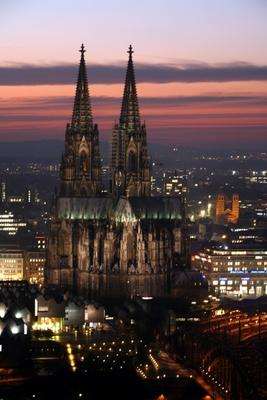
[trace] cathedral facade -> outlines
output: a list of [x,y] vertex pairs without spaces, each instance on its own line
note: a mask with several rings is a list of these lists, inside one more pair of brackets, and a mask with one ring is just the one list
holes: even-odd
[[129,56],[119,122],[115,124],[112,135],[110,173],[111,177],[110,194],[104,193],[101,181],[101,160],[99,146],[99,134],[97,126],[93,121],[83,46],[82,47],[80,64],[71,123],[67,125],[65,137],[65,149],[62,157],[60,175],[60,186],[53,203],[47,254],[47,283],[81,294],[92,296],[164,296],[170,289],[173,271],[179,267],[183,248],[181,244],[182,206],[180,199],[176,197],[151,197],[151,170],[147,144],[146,125],[141,123],[135,79],[132,46],[129,47]]

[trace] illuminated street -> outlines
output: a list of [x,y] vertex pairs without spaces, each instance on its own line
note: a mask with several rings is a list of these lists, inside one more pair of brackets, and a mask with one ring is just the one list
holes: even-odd
[[[138,396],[153,400],[162,395],[169,399],[182,399],[190,395],[192,399],[201,400],[206,392],[201,384],[195,383],[195,378],[191,376],[177,364],[170,367],[164,358],[155,356],[159,352],[151,348],[140,339],[136,339],[132,337],[106,341],[91,342],[86,344],[75,341],[64,344],[58,342],[41,340],[32,344],[32,359],[37,375],[24,378],[24,383],[20,384],[19,380],[16,381],[17,389],[9,388],[9,381],[2,381],[3,400],[16,399],[19,392],[22,399],[27,399],[28,394],[37,399],[55,398],[59,388],[51,386],[45,388],[47,380],[51,381],[55,375],[57,382],[65,382],[61,390],[66,399],[86,398],[98,398],[108,392],[108,386],[111,389],[119,383],[123,386],[125,391],[122,397],[118,394],[118,398],[122,398],[127,394],[127,398],[134,399]],[[76,386],[76,382],[80,382],[78,392],[72,388]],[[29,385],[36,390],[28,390]]]

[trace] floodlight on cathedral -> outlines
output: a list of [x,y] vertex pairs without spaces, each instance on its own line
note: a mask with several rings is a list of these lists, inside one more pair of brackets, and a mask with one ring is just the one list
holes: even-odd
[[186,248],[181,243],[181,231],[185,230],[181,221],[183,217],[182,204],[177,196],[161,196],[156,198],[151,196],[151,176],[145,124],[141,122],[135,78],[132,45],[128,51],[128,61],[120,115],[112,133],[111,180],[111,190],[109,194],[101,192],[101,174],[98,127],[93,122],[91,102],[89,93],[85,59],[85,49],[82,45],[77,85],[71,122],[67,125],[65,139],[65,149],[62,156],[59,193],[54,198],[47,252],[47,282],[72,291],[91,295],[162,296],[172,280],[171,275],[185,257],[181,255],[181,249]]

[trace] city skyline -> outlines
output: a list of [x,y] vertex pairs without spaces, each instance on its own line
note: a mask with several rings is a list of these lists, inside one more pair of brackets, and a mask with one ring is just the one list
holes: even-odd
[[267,55],[265,49],[267,1],[241,0],[145,0],[138,2],[115,0],[45,0],[10,0],[0,5],[0,89],[0,399],[27,400],[31,398],[46,400],[102,399],[153,400],[232,400],[265,399],[267,394],[266,347],[267,319]]
[[[259,148],[266,143],[267,113],[267,57],[264,51],[264,2],[259,1],[254,3],[237,1],[235,5],[213,3],[207,0],[201,6],[190,1],[186,5],[171,1],[166,3],[146,1],[141,5],[124,4],[118,1],[106,2],[97,5],[82,1],[76,3],[57,1],[53,8],[50,1],[43,5],[28,0],[21,3],[16,2],[3,6],[1,31],[7,39],[1,47],[0,76],[1,96],[0,101],[1,117],[0,142],[51,139],[63,139],[65,125],[70,119],[79,53],[78,49],[83,41],[85,45],[89,83],[95,122],[99,124],[100,140],[109,142],[114,121],[119,115],[128,44],[133,44],[139,95],[142,109],[142,119],[146,121],[149,141],[153,143],[167,142],[185,146],[224,148]],[[72,27],[66,44],[64,29]]]

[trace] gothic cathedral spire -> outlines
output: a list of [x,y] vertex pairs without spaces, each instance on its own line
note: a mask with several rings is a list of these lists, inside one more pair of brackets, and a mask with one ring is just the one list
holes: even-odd
[[133,56],[133,50],[131,44],[128,51],[129,57],[127,69],[126,74],[124,90],[121,110],[120,121],[120,125],[128,130],[128,131],[140,129],[141,124],[140,123],[140,119],[138,102],[135,78],[134,68],[132,54]]
[[135,78],[133,59],[133,49],[130,44],[128,52],[129,56],[126,74],[119,124],[114,127],[112,138],[112,157],[111,161],[112,179],[112,192],[114,196],[122,196],[132,197],[149,196],[151,183],[150,180],[150,163],[148,154],[145,125],[141,124],[139,111],[138,100]]
[[81,55],[77,83],[71,123],[67,125],[65,139],[65,150],[62,157],[61,170],[61,181],[60,196],[80,197],[95,196],[101,193],[101,171],[99,145],[99,138],[98,127],[93,122],[85,60],[84,54],[85,50],[83,43],[80,50]]
[[85,50],[83,43],[80,50],[81,56],[80,62],[75,97],[71,125],[72,129],[80,130],[81,132],[85,132],[89,129],[92,128],[93,124],[91,105],[88,86],[87,74],[85,60],[84,56]]

